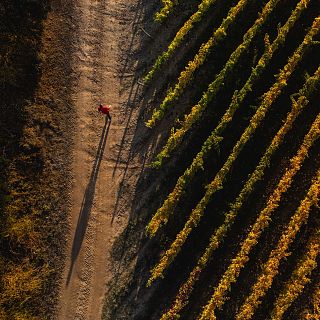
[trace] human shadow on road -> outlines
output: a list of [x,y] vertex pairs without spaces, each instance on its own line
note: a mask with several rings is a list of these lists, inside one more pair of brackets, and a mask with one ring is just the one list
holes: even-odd
[[66,287],[69,284],[75,262],[79,254],[86,231],[91,211],[93,204],[96,183],[98,175],[101,162],[103,156],[109,130],[111,121],[108,121],[106,118],[98,148],[90,178],[87,186],[85,192],[82,202],[78,220],[73,242],[71,254],[71,263],[66,282]]

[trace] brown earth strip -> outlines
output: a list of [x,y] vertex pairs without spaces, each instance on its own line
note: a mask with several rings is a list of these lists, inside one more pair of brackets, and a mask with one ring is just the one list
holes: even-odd
[[[79,0],[73,5],[72,20],[77,26],[77,33],[73,36],[75,40],[71,60],[73,72],[72,99],[72,107],[75,111],[75,124],[72,168],[73,184],[71,191],[70,232],[67,241],[68,245],[65,270],[61,285],[58,319],[100,319],[106,287],[113,275],[110,252],[115,239],[125,228],[136,182],[140,172],[143,168],[143,157],[139,154],[135,157],[131,155],[131,141],[135,130],[140,109],[137,100],[140,88],[134,75],[139,61],[131,57],[138,48],[141,34],[138,28],[143,8],[140,0],[120,1],[99,1]],[[112,121],[107,121],[96,112],[99,103],[112,105],[111,113]],[[124,199],[119,198],[123,179],[131,186]]]

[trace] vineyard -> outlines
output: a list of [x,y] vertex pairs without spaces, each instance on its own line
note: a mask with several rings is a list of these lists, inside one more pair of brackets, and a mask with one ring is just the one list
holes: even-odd
[[[319,319],[320,191],[320,2],[316,0],[229,0],[163,1],[153,14],[148,49],[154,53],[153,59],[146,67],[143,76],[145,95],[149,97],[143,117],[148,136],[157,136],[154,154],[136,197],[135,215],[126,236],[137,243],[137,262],[128,288],[119,291],[113,313],[105,312],[105,319],[111,319],[116,314],[121,319],[212,319]],[[132,235],[135,228],[141,231],[139,237]]]

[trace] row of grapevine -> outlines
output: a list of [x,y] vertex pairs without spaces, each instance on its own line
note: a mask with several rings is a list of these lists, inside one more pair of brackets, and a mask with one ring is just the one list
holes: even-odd
[[317,320],[319,319],[320,311],[320,281],[318,278],[318,284],[317,282],[315,290],[310,299],[311,305],[306,308],[303,311],[300,318],[304,320]]
[[160,10],[160,11],[155,14],[155,20],[159,22],[163,22],[167,17],[167,16],[171,14],[174,8],[179,2],[179,0],[162,0],[163,6]]
[[[206,43],[202,44],[198,52],[195,56],[193,60],[188,62],[188,64],[185,68],[181,73],[176,84],[173,89],[169,89],[165,98],[158,109],[155,109],[150,119],[145,123],[149,128],[154,127],[157,121],[161,120],[165,114],[165,112],[171,105],[174,100],[182,93],[184,89],[191,80],[195,71],[205,62],[207,57],[211,51],[213,46],[215,45],[227,36],[227,31],[230,25],[235,22],[235,20],[239,13],[244,10],[248,0],[239,0],[238,4],[230,9],[226,18],[222,22],[219,28],[216,29],[213,34],[210,38]],[[272,2],[277,2],[280,0],[269,0]]]
[[274,153],[281,145],[285,136],[292,126],[293,123],[302,110],[307,106],[308,102],[307,97],[320,85],[320,69],[319,67],[314,76],[309,78],[304,86],[299,92],[299,96],[296,101],[292,100],[292,109],[288,114],[286,120],[273,139],[270,145],[267,149],[253,173],[249,177],[243,188],[233,204],[230,205],[230,211],[226,213],[224,222],[213,234],[205,251],[190,274],[188,278],[180,288],[175,300],[172,306],[168,312],[164,314],[161,320],[173,319],[176,314],[188,303],[188,299],[193,289],[194,285],[198,279],[203,269],[205,268],[213,253],[219,246],[236,219],[238,213],[245,201],[251,193],[257,181],[261,180],[267,167],[270,164],[271,158]]
[[[233,149],[227,160],[223,166],[219,171],[212,182],[206,188],[207,190],[205,195],[196,207],[192,212],[189,219],[184,228],[179,234],[174,242],[162,259],[159,265],[166,266],[177,253],[194,226],[198,223],[205,209],[213,194],[222,187],[223,181],[230,170],[235,160],[242,149],[249,140],[262,120],[274,101],[279,95],[284,87],[287,85],[287,81],[297,65],[301,60],[307,49],[312,45],[314,36],[318,33],[320,25],[320,18],[315,20],[312,27],[301,44],[290,58],[285,67],[281,70],[276,82],[263,97],[263,101],[250,121],[248,126]],[[162,224],[167,223],[169,215],[182,194],[184,188],[189,182],[188,176],[192,173],[193,167],[191,166],[186,171],[184,175],[179,181],[180,185],[178,183],[173,192],[169,195],[164,204],[155,214],[147,227],[147,231],[150,236],[154,235]],[[151,273],[160,275],[158,271],[163,268],[157,268]],[[200,156],[199,166],[202,166],[202,156]],[[198,166],[194,160],[193,165]]]
[[256,309],[269,288],[271,287],[274,278],[279,272],[280,263],[284,258],[288,256],[288,248],[295,238],[303,224],[307,222],[311,208],[318,204],[320,193],[320,170],[319,170],[305,198],[301,202],[300,206],[292,217],[289,223],[280,238],[276,248],[272,250],[266,263],[262,267],[261,273],[253,286],[250,294],[246,299],[236,316],[235,320],[247,320],[251,319]]
[[[266,37],[266,46],[265,51],[246,82],[239,92],[235,91],[231,100],[231,104],[223,116],[221,120],[213,132],[208,145],[204,145],[205,150],[210,150],[212,146],[221,140],[220,136],[223,132],[228,124],[232,121],[234,114],[246,97],[249,92],[251,92],[254,84],[261,76],[268,65],[274,54],[284,43],[289,32],[293,26],[310,3],[310,0],[301,0],[296,7],[287,21],[278,31],[278,35],[271,45],[268,42],[268,37]],[[224,78],[219,76],[210,86],[214,91],[211,92],[211,98],[208,100],[209,95],[207,91],[197,106],[193,107],[195,111],[186,117],[180,128],[172,131],[166,143],[159,154],[157,156],[153,164],[154,167],[160,167],[162,164],[164,159],[169,157],[174,149],[180,144],[185,134],[199,118],[207,104],[214,96],[219,88],[219,85]],[[228,61],[226,66],[219,75],[224,75],[232,67]],[[233,55],[229,58],[234,62],[235,62]]]
[[277,186],[270,196],[264,209],[260,213],[254,225],[252,226],[246,239],[242,242],[240,250],[236,256],[231,262],[221,279],[218,285],[214,290],[212,297],[204,308],[199,318],[200,320],[211,319],[215,319],[215,310],[222,307],[227,298],[227,292],[230,291],[232,283],[236,282],[241,270],[249,260],[249,255],[252,249],[257,243],[264,229],[268,227],[272,214],[279,206],[282,196],[290,187],[294,177],[299,170],[308,155],[308,152],[320,136],[320,113],[313,123],[311,128],[305,137],[304,140],[297,153],[291,160],[289,166],[280,180]]
[[284,314],[288,309],[296,298],[300,295],[304,288],[307,283],[310,282],[310,276],[312,272],[317,266],[317,259],[319,255],[320,251],[320,235],[318,231],[316,234],[312,236],[308,243],[305,253],[292,274],[289,280],[285,284],[283,289],[279,295],[274,305],[273,309],[271,313],[271,320],[281,320]]
[[210,8],[217,0],[203,0],[199,5],[197,10],[184,24],[179,30],[169,45],[166,51],[165,51],[158,57],[153,65],[150,70],[144,78],[144,82],[149,82],[153,77],[156,71],[159,70],[162,65],[171,57],[175,50],[179,47],[186,36],[196,23],[200,22],[204,16]]

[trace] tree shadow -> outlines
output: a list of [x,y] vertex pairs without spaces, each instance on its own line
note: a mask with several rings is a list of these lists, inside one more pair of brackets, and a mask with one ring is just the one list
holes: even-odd
[[[114,178],[120,165],[121,168],[121,178],[114,211],[112,217],[111,224],[113,224],[115,218],[121,214],[122,208],[120,203],[122,199],[127,197],[126,191],[125,181],[130,178],[130,173],[129,166],[137,155],[142,159],[142,165],[140,169],[140,176],[145,168],[149,148],[146,142],[149,136],[146,133],[149,129],[145,127],[141,113],[139,113],[137,123],[132,123],[137,106],[141,104],[141,108],[144,109],[145,100],[147,101],[149,96],[145,97],[146,88],[142,82],[141,77],[144,73],[145,60],[143,59],[144,55],[134,47],[134,42],[141,32],[145,32],[142,27],[144,23],[143,21],[146,14],[152,16],[153,12],[152,8],[148,10],[148,14],[145,11],[147,7],[148,0],[139,0],[137,5],[132,23],[132,34],[130,38],[130,43],[128,49],[123,53],[124,63],[120,71],[120,80],[123,87],[128,86],[128,96],[125,105],[125,111],[124,132],[121,139],[117,156],[112,176]],[[128,141],[133,136],[133,140],[129,142],[130,149],[127,155],[124,151]],[[126,74],[134,69],[133,77],[128,80]],[[146,136],[145,140],[137,142],[141,136]],[[147,43],[154,41],[149,37]],[[124,164],[124,169],[120,164]],[[138,148],[139,144],[143,147]],[[141,134],[141,129],[144,134]]]
[[88,184],[86,188],[84,196],[82,202],[78,220],[73,242],[71,254],[71,263],[66,282],[66,287],[69,284],[75,262],[79,254],[86,231],[93,203],[95,191],[95,187],[99,171],[100,166],[103,156],[106,144],[108,134],[111,122],[106,118],[101,137],[95,158],[94,164]]

